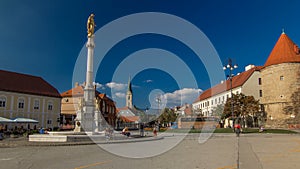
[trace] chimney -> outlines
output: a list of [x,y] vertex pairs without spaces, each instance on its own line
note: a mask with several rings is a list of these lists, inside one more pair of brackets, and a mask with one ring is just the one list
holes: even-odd
[[79,83],[77,82],[75,82],[75,87],[78,87],[79,85]]
[[300,51],[298,45],[295,44],[294,46],[294,50],[296,54],[299,54]]

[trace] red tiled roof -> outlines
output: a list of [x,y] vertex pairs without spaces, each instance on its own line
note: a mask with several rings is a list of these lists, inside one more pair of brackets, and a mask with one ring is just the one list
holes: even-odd
[[84,95],[83,94],[83,87],[81,86],[77,86],[65,92],[61,93],[61,96],[64,97],[80,96]]
[[117,108],[118,112],[124,110],[126,110],[131,109],[129,107],[125,106],[126,107]]
[[29,75],[13,72],[8,71],[0,70],[0,91],[4,91],[21,93],[28,94],[45,96],[54,97],[60,97],[60,95],[56,88],[55,88],[43,79],[43,78],[35,76]]
[[100,96],[99,97],[103,99],[104,98],[106,97],[106,94],[102,93],[98,95]]
[[[80,85],[77,86],[69,90],[62,93],[61,92],[61,97],[68,97],[83,96],[84,92],[84,87]],[[95,95],[100,95],[101,93],[96,90],[95,93]]]
[[106,105],[107,104],[114,106],[115,104],[115,103],[111,98],[107,97],[107,95],[103,93],[100,93],[98,96],[102,99],[106,101]]
[[[212,96],[222,93],[222,92],[230,90],[230,80],[227,80],[223,83],[217,84],[217,85],[203,92],[194,102],[194,103],[199,101],[204,100]],[[254,71],[258,71],[263,67],[261,66],[255,66],[255,67],[250,69],[250,70],[243,72],[238,75],[234,76],[232,79],[232,88],[234,88],[242,86],[249,78],[254,72]]]
[[265,67],[272,65],[283,63],[289,63],[296,62],[300,62],[300,58],[299,49],[297,45],[284,33],[282,33],[274,47],[267,60],[264,66]]
[[139,117],[137,116],[122,116],[120,117],[122,121],[127,122],[134,122],[139,121]]

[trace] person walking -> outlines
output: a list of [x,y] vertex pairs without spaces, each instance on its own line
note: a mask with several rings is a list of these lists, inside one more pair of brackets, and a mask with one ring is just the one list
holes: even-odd
[[239,137],[241,130],[241,126],[238,122],[236,125],[235,123],[234,129],[235,127],[236,136]]
[[154,126],[153,130],[153,134],[156,138],[157,134],[157,130],[156,126]]

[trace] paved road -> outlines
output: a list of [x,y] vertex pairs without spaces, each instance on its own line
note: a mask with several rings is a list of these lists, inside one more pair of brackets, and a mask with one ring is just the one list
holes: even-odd
[[[162,140],[143,142],[115,144],[102,144],[101,147],[96,145],[68,146],[30,147],[0,148],[0,169],[17,169],[21,168],[40,169],[94,169],[98,168],[102,169],[131,169],[133,168],[146,169],[232,169],[237,167],[237,163],[239,160],[239,167],[244,169],[249,169],[253,168],[258,169],[262,168],[271,169],[300,168],[300,135],[276,135],[272,134],[252,135],[241,135],[240,139],[231,134],[216,134],[203,144],[199,144],[198,139],[198,133],[189,135],[175,147],[161,154],[158,154],[152,157],[142,158],[137,158],[140,156],[151,156],[146,151],[152,152],[163,151],[172,143],[176,142],[180,138],[178,135],[166,137]],[[128,158],[129,156],[135,158]]]

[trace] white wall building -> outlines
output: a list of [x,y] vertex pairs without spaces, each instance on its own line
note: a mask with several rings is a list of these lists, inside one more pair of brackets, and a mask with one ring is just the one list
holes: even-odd
[[[195,112],[199,111],[198,112],[204,116],[212,116],[212,111],[219,105],[224,105],[229,97],[230,98],[231,98],[230,81],[229,79],[225,81],[224,81],[209,89],[203,92],[192,105]],[[235,94],[244,93],[242,94],[254,96],[255,99],[261,99],[262,94],[261,87],[261,77],[260,72],[261,66],[258,66],[250,65],[245,67],[245,72],[240,73],[233,77],[232,80],[232,93]]]

